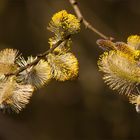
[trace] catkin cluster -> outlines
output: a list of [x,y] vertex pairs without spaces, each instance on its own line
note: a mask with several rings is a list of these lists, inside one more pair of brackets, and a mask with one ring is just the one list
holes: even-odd
[[139,112],[140,112],[140,97],[138,87],[140,83],[140,36],[136,35],[131,35],[133,36],[129,36],[127,40],[127,43],[121,42],[115,42],[115,43],[109,40],[107,40],[99,39],[97,42],[98,45],[105,49],[105,51],[100,57],[98,62],[99,70],[103,72],[104,72],[103,80],[104,78],[104,80],[110,88],[114,90],[118,90],[119,93],[127,96],[130,102],[131,103],[136,105],[136,111]]
[[[48,84],[49,83],[51,79],[55,79],[59,81],[63,81],[75,79],[78,75],[78,61],[77,59],[71,51],[70,53],[71,45],[71,38],[67,39],[63,39],[67,37],[80,31],[80,23],[78,19],[73,15],[69,14],[64,10],[57,13],[53,16],[48,28],[50,31],[54,33],[54,36],[49,39],[49,44],[51,49],[59,40],[64,40],[61,44],[50,53],[35,63],[38,58],[38,57],[29,56],[26,61],[21,55],[18,55],[18,51],[13,49],[5,49],[1,51],[0,52],[0,108],[4,111],[9,111],[11,110],[17,113],[18,113],[25,107],[33,93],[34,90]],[[22,68],[27,67],[24,69]]]

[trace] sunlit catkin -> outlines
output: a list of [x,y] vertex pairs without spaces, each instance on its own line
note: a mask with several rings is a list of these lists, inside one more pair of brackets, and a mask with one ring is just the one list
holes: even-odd
[[78,65],[78,61],[76,57],[71,53],[66,53],[64,54],[59,54],[57,55],[53,54],[49,54],[47,58],[48,58],[48,63],[50,64],[52,71],[53,78],[54,78],[59,81],[62,81],[71,80],[77,77],[78,75],[78,69],[79,69]]
[[69,14],[64,10],[61,11],[53,15],[52,19],[49,25],[51,25],[47,28],[51,31],[55,33],[55,34],[58,38],[62,38],[68,35],[74,34],[78,32],[79,32],[80,28],[80,22],[74,15],[70,14]]
[[15,62],[18,52],[17,54],[17,50],[9,49],[5,49],[1,51],[0,52],[0,78],[3,74],[7,74],[15,71],[16,69],[17,71],[17,64],[16,66]]
[[101,56],[98,62],[99,69],[103,72],[104,72],[104,76],[103,78],[107,84],[108,84],[110,88],[114,90],[118,90],[121,94],[126,94],[126,95],[130,94],[132,90],[136,87],[136,85],[140,83],[140,69],[137,63],[132,58],[127,55],[122,53],[123,52],[117,51],[115,51],[111,50],[113,51],[106,52],[102,55]]
[[131,46],[133,48],[137,50],[140,50],[140,36],[136,35],[132,35],[128,37],[127,40],[127,44]]
[[31,85],[18,84],[14,79],[15,78],[9,78],[7,81],[0,83],[0,108],[5,111],[6,110],[11,110],[17,113],[19,113],[19,111],[20,111],[24,108],[27,103],[28,105],[29,100],[32,95],[34,89],[33,88]]
[[[49,82],[52,76],[51,73],[51,69],[47,61],[46,61],[42,59],[34,66],[28,67],[28,68],[19,74],[18,79],[20,81],[24,83],[30,84],[35,87],[38,88]],[[32,56],[27,58],[29,59],[26,61],[22,58],[20,62],[19,63],[20,66],[27,66],[25,65],[29,64],[35,60],[37,58],[33,58]]]

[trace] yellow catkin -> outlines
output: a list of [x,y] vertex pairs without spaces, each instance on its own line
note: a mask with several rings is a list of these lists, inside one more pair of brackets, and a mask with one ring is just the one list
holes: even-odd
[[140,48],[140,36],[138,35],[132,35],[128,37],[127,40],[127,44],[131,46],[133,48],[139,50]]
[[68,12],[64,10],[61,11],[53,15],[52,19],[52,23],[53,22],[55,26],[59,27],[59,26],[63,28],[64,29],[68,29],[72,31],[70,32],[75,31],[73,32],[80,30],[80,25],[79,21],[74,15],[66,13]]
[[71,80],[77,77],[78,75],[78,69],[79,69],[78,65],[78,61],[76,57],[71,53],[66,53],[64,54],[58,54],[60,55],[50,54],[48,56],[48,62],[50,65],[52,70],[52,74],[55,79],[59,81],[62,81]]
[[80,22],[74,15],[70,14],[68,14],[66,10],[63,10],[53,15],[52,19],[50,23],[50,26],[47,28],[51,31],[55,33],[57,37],[62,38],[65,36],[79,32],[80,28]]
[[140,75],[140,69],[137,64],[135,60],[120,51],[116,51],[112,50],[113,51],[106,52],[102,55],[101,56],[98,62],[99,69],[103,72],[105,73],[103,78],[107,84],[108,84],[110,88],[114,90],[118,90],[121,94],[126,94],[126,95],[130,94],[131,91],[135,88],[138,83],[140,83],[140,78],[139,73]]

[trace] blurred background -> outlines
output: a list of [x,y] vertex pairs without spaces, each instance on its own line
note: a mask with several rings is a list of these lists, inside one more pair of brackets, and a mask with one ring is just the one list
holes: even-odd
[[[80,33],[73,36],[73,45],[72,50],[77,57],[79,61],[80,68],[79,77],[77,80],[64,82],[51,81],[48,86],[42,88],[36,91],[31,99],[30,103],[26,107],[20,114],[6,114],[0,113],[0,140],[140,140],[140,114],[137,114],[133,105],[129,104],[126,98],[117,94],[117,92],[110,90],[103,81],[102,78],[103,74],[98,71],[97,62],[99,55],[103,53],[103,52],[95,43],[100,37],[87,29],[83,25]],[[53,14],[63,9],[67,10],[69,12],[75,14],[68,0],[0,0],[0,47],[1,49],[9,47],[17,49],[26,57],[30,55],[34,56],[48,49],[48,38],[52,36],[52,35],[46,28]],[[132,34],[140,34],[140,0],[79,0],[79,5],[83,14],[87,20],[95,26],[95,27],[108,36],[112,36],[119,41],[125,41],[128,36]]]

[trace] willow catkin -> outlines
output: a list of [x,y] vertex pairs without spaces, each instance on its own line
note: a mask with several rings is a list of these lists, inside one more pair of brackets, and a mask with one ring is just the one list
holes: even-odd
[[78,69],[79,69],[78,65],[78,61],[76,57],[71,53],[69,51],[69,53],[54,55],[56,54],[49,54],[47,58],[48,58],[48,62],[51,67],[53,78],[54,78],[59,81],[62,81],[71,80],[77,77],[78,75]]

